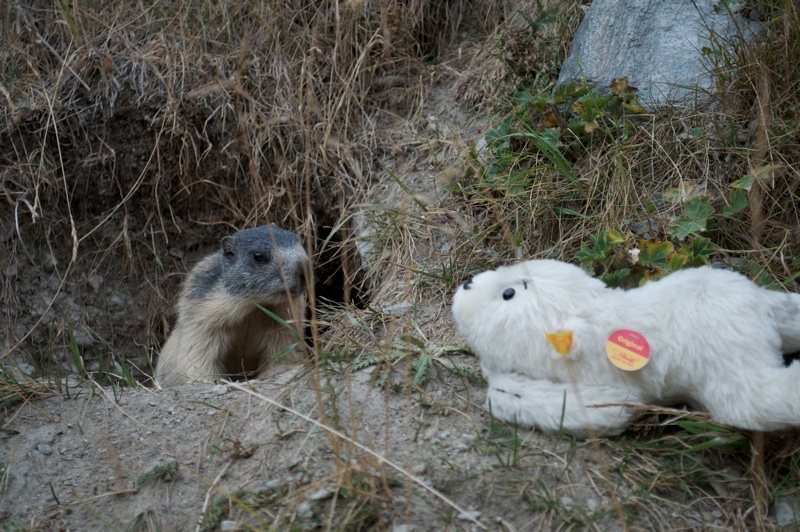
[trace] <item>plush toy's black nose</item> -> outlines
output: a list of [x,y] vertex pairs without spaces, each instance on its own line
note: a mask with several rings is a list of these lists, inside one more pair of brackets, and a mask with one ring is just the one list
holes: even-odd
[[465,281],[462,286],[464,290],[468,290],[470,289],[473,282],[473,278],[471,277]]
[[503,292],[502,296],[504,300],[509,300],[513,298],[515,294],[515,290],[512,288],[508,288]]

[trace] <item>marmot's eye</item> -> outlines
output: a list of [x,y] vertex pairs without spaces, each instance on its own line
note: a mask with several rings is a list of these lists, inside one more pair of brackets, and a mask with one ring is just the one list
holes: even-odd
[[515,294],[515,290],[512,288],[508,288],[503,292],[502,296],[504,300],[509,300],[513,298]]
[[257,251],[253,253],[253,258],[256,262],[260,263],[264,263],[268,262],[269,258],[267,254]]

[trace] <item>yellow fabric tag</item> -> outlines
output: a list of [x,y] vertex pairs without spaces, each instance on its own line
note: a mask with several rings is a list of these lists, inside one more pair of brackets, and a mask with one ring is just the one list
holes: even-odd
[[564,331],[557,333],[545,333],[546,338],[558,354],[563,355],[567,355],[571,348],[573,337],[572,331]]

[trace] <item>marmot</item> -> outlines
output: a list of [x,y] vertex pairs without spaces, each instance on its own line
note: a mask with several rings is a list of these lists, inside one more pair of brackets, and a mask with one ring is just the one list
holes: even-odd
[[285,321],[302,320],[305,314],[307,276],[311,275],[309,259],[296,234],[272,224],[244,230],[223,238],[219,250],[200,261],[193,269],[183,285],[177,306],[178,316],[176,324],[161,351],[156,370],[156,379],[162,385],[174,385],[197,379],[257,377],[274,358],[290,355],[300,340],[295,332],[263,312],[257,305],[265,308]]
[[800,350],[800,295],[764,289],[737,272],[707,267],[683,270],[631,290],[611,289],[576,266],[553,260],[533,260],[481,273],[461,285],[454,296],[452,310],[457,329],[480,358],[482,370],[488,378],[487,408],[498,418],[549,431],[562,431],[579,436],[622,433],[635,412],[621,403],[629,402],[665,405],[686,404],[709,413],[718,422],[750,430],[777,430],[800,426],[800,360],[787,364],[783,356]]

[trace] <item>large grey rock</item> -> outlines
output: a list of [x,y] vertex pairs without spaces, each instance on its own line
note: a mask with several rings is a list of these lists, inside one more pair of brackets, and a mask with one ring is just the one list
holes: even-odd
[[[629,85],[637,86],[639,102],[650,109],[666,103],[694,104],[696,99],[702,102],[715,86],[708,72],[709,64],[702,54],[703,47],[710,47],[710,36],[715,34],[720,42],[738,35],[740,31],[749,39],[759,31],[759,24],[736,13],[733,18],[721,1],[705,0],[594,0],[574,37],[570,54],[562,67],[558,83],[584,79],[602,89],[607,88],[612,80],[627,76]],[[743,2],[732,1],[727,4],[735,14],[741,7]]]

